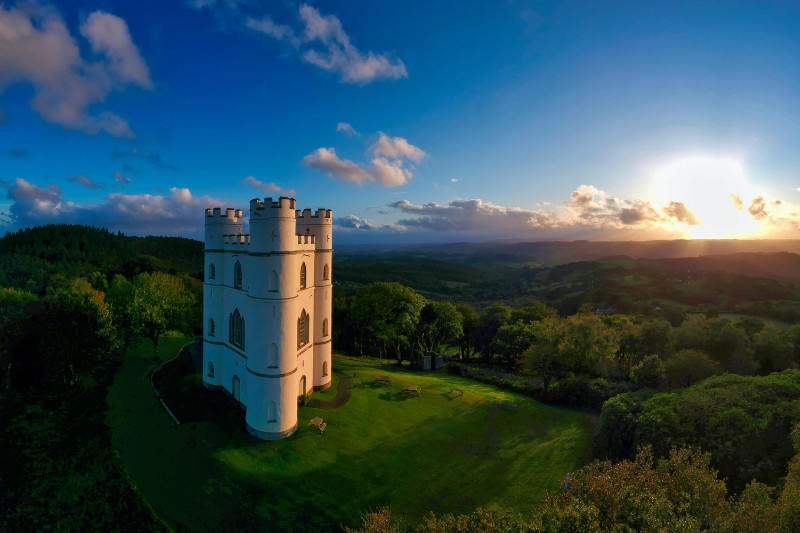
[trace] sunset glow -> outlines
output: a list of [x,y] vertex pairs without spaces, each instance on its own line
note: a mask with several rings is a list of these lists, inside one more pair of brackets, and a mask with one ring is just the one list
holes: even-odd
[[706,157],[693,157],[674,162],[663,167],[654,174],[655,197],[666,204],[673,202],[682,202],[697,219],[686,224],[686,234],[692,238],[738,238],[757,235],[762,226],[747,211],[746,205],[755,195],[752,187],[748,182],[742,165],[737,160]]

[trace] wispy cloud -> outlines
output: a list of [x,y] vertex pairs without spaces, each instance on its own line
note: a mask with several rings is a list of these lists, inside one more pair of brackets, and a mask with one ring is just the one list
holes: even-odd
[[[172,164],[165,162],[162,157],[158,152],[148,151],[143,151],[136,148],[127,151],[113,150],[111,156],[111,160],[116,160],[130,158],[137,158],[146,161],[160,169],[177,171],[178,167]],[[128,172],[133,172],[132,167],[128,166],[127,167]]]
[[116,170],[113,175],[113,178],[115,182],[121,183],[125,185],[129,184],[131,181],[128,177],[124,176],[122,172],[118,170]]
[[84,59],[80,46],[67,27],[62,17],[54,8],[35,2],[19,2],[11,7],[0,6],[0,88],[19,82],[34,86],[34,96],[30,103],[32,109],[41,115],[46,121],[93,134],[105,131],[117,137],[132,138],[134,134],[127,121],[112,112],[104,111],[94,114],[89,110],[91,106],[104,102],[111,92],[133,85],[149,90],[153,88],[148,69],[132,39],[126,22],[117,16],[101,11],[91,12],[78,29],[98,60]]
[[322,15],[317,8],[306,4],[301,4],[295,13],[296,20],[286,24],[277,23],[271,14],[251,14],[252,9],[246,14],[243,9],[245,2],[233,0],[195,0],[189,5],[197,9],[211,9],[225,17],[227,26],[232,19],[234,26],[253,31],[288,44],[301,60],[325,71],[337,75],[344,83],[364,85],[377,80],[393,80],[407,77],[408,73],[402,60],[387,53],[363,52],[353,45],[339,18],[333,15]]
[[92,181],[85,175],[69,175],[66,180],[77,183],[87,188],[96,189],[102,189],[103,186]]
[[252,176],[249,176],[239,181],[240,184],[248,185],[266,192],[295,197],[297,192],[293,189],[284,189],[273,183],[264,183]]
[[341,132],[348,136],[355,137],[359,137],[360,133],[357,131],[355,129],[351,124],[343,122],[338,122],[336,129],[337,132]]

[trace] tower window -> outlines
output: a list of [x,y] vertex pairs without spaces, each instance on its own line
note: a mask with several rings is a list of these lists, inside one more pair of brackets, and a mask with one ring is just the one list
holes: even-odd
[[229,342],[233,345],[243,349],[245,348],[245,322],[238,309],[237,309],[230,315],[229,332]]
[[213,264],[209,264],[208,280],[209,279],[215,279],[215,265]]
[[309,316],[304,309],[303,309],[299,318],[298,319],[298,328],[297,332],[298,338],[298,349],[305,345],[309,342]]
[[325,264],[323,270],[323,280],[329,280],[329,269],[328,264]]
[[213,319],[214,318],[209,318],[208,327],[208,336],[210,337],[214,337],[215,335],[215,323]]
[[207,375],[210,377],[214,377],[214,366],[213,362],[209,361],[208,364],[208,370]]
[[323,337],[327,337],[328,335],[328,320],[327,318],[323,320],[322,327],[322,335]]
[[306,264],[303,262],[301,266],[300,273],[300,288],[305,290],[306,286]]
[[323,362],[322,369],[322,374],[323,376],[327,376],[328,374],[328,366],[327,362]]
[[240,262],[236,261],[234,268],[234,288],[241,289],[242,287],[242,268]]
[[273,270],[270,274],[269,276],[268,285],[268,290],[271,291],[277,292],[279,283],[278,278],[277,272]]

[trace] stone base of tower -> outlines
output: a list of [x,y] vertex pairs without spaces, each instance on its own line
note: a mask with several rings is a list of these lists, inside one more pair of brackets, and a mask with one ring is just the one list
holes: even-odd
[[246,425],[248,432],[252,435],[259,439],[264,440],[278,440],[287,437],[291,435],[297,430],[298,426],[296,423],[292,428],[281,432],[266,432],[257,430],[248,425]]
[[319,386],[314,386],[314,391],[320,391],[325,390],[331,387],[332,383],[332,380],[327,383]]

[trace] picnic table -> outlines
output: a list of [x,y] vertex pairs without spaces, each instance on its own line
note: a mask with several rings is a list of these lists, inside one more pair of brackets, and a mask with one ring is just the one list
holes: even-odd
[[450,392],[459,392],[462,397],[464,393],[465,392],[461,389],[457,388],[450,388]]
[[308,425],[309,427],[313,425],[319,428],[322,423],[323,423],[323,419],[319,417],[314,417],[309,421]]
[[410,393],[419,395],[420,391],[419,387],[420,386],[411,384],[412,385],[406,385],[404,388],[404,392],[408,392]]
[[385,385],[389,385],[393,382],[392,381],[390,377],[385,375],[381,375],[377,376],[376,381],[378,384]]

